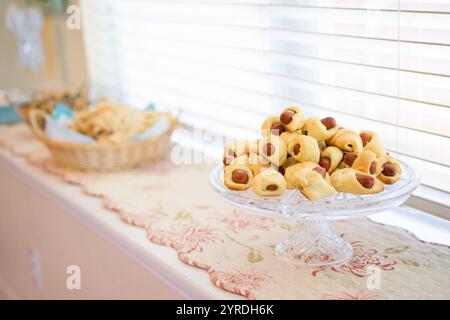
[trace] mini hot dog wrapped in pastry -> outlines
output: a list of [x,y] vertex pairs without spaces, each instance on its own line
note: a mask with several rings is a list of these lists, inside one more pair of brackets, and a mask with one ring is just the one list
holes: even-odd
[[379,158],[379,160],[381,164],[382,170],[380,174],[376,177],[381,181],[386,184],[393,184],[399,180],[402,172],[400,164],[396,161],[396,159],[389,155],[386,155],[386,156]]
[[313,137],[303,135],[293,136],[293,137],[289,139],[289,143],[287,147],[288,148],[288,152],[293,158],[299,162],[311,161],[318,162],[320,158],[320,150],[317,142]]
[[375,153],[378,158],[382,157],[386,155],[386,151],[383,143],[380,138],[375,132],[371,131],[361,131],[359,135],[362,141],[364,150],[369,150]]
[[282,122],[281,122],[279,117],[275,116],[269,116],[264,122],[261,128],[261,131],[262,137],[266,137],[268,135],[274,135],[278,136],[282,134],[282,133],[286,131],[286,129]]
[[352,168],[359,171],[369,174],[375,177],[379,175],[381,173],[382,169],[380,161],[377,158],[375,153],[371,151],[367,150],[364,150],[364,151],[360,153],[354,161],[351,167]]
[[281,114],[280,117],[280,121],[285,125],[286,129],[290,132],[294,132],[303,128],[306,122],[306,120],[300,108],[294,106],[286,108]]
[[341,169],[347,168],[351,168],[354,162],[358,156],[356,153],[350,152],[343,152],[343,157],[342,161],[339,165],[338,168]]
[[283,194],[286,189],[286,181],[284,177],[277,171],[273,169],[269,169],[263,171],[258,175],[254,178],[253,182],[252,187],[255,193],[261,196],[277,196]]
[[331,195],[336,192],[330,181],[330,178],[324,167],[319,166],[317,165],[313,168],[306,168],[300,169],[294,172],[292,179],[296,181],[296,185],[302,194],[310,200],[314,201]]
[[274,165],[278,167],[282,166],[285,162],[287,158],[287,150],[285,142],[282,139],[275,135],[269,135],[259,141],[259,154],[270,161]]
[[339,129],[333,137],[328,140],[327,143],[329,145],[335,146],[339,148],[344,151],[351,152],[358,154],[363,150],[363,146],[362,141],[359,135],[355,131],[347,129]]
[[340,192],[344,192],[356,194],[372,194],[380,192],[384,190],[384,186],[382,182],[370,175],[366,173],[355,170],[356,169],[347,168],[346,169],[336,170],[331,176],[331,182],[335,189]]
[[298,184],[297,181],[294,177],[295,172],[302,169],[307,169],[311,170],[317,167],[317,163],[313,161],[305,161],[307,162],[300,163],[293,165],[290,166],[285,169],[285,176],[284,174],[287,184],[287,188],[289,189],[293,189],[297,188]]
[[329,174],[332,174],[340,164],[342,161],[344,155],[343,151],[338,148],[333,146],[329,146],[324,150],[322,151],[319,162],[319,165],[326,169]]
[[338,124],[337,124],[335,119],[331,117],[324,118],[320,120],[316,117],[312,117],[307,120],[306,127],[308,136],[314,137],[317,141],[323,141],[328,140],[335,135],[339,128]]
[[225,167],[224,176],[224,183],[229,189],[241,191],[248,189],[252,185],[253,181],[253,175],[252,171],[248,165],[244,164],[237,164],[233,165],[231,164]]

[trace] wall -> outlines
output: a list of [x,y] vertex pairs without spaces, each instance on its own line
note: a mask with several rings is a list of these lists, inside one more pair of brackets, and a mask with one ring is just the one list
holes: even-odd
[[[2,0],[0,3],[0,39],[0,88],[11,88],[16,87],[28,89],[47,88],[66,86],[69,88],[73,88],[85,82],[87,78],[85,63],[83,37],[82,30],[70,30],[65,27],[65,23],[66,15],[58,16],[45,16],[44,23],[42,30],[42,37],[46,59],[42,68],[37,72],[25,69],[20,63],[18,56],[18,49],[15,36],[11,31],[7,29],[4,22],[6,10],[9,4],[23,5],[25,1],[19,0]],[[77,3],[77,1],[72,1],[72,3]]]

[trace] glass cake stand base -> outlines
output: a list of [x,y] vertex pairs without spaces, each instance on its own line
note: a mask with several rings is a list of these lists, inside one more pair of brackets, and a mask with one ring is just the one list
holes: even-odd
[[336,233],[328,221],[322,219],[318,220],[297,221],[293,232],[283,241],[276,246],[275,253],[283,262],[293,266],[311,268],[331,266],[338,266],[346,263],[351,259],[353,251],[352,246]]

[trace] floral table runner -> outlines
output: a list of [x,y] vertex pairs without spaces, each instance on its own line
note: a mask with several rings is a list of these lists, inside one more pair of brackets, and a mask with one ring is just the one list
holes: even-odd
[[9,150],[17,156],[26,158],[31,165],[39,166],[51,174],[59,175],[64,183],[78,184],[87,195],[99,197],[107,208],[117,213],[123,222],[145,228],[149,241],[173,248],[181,262],[203,269],[208,273],[213,284],[225,290],[253,299],[450,299],[450,250],[447,246],[423,242],[405,230],[376,223],[364,218],[333,223],[336,230],[353,245],[354,255],[350,262],[337,268],[301,269],[285,265],[274,256],[274,246],[287,236],[293,227],[292,223],[283,220],[257,216],[234,209],[223,202],[209,187],[208,176],[211,167],[199,165],[185,166],[176,166],[167,161],[130,171],[106,174],[88,174],[64,171],[55,167],[45,146],[37,141],[25,125],[0,126],[0,146]]

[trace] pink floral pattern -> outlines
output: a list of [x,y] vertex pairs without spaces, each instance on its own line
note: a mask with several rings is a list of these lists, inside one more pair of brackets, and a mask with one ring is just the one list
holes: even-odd
[[248,214],[240,213],[234,209],[232,213],[220,214],[215,215],[213,219],[214,219],[226,225],[230,231],[237,233],[237,232],[245,230],[252,228],[263,231],[268,231],[275,226],[275,221],[270,218],[257,216]]
[[219,238],[218,229],[202,226],[190,224],[172,227],[168,230],[160,229],[156,230],[148,229],[149,237],[151,240],[162,244],[171,246],[179,251],[188,252],[202,252],[204,246],[213,243],[223,242],[223,240]]
[[261,288],[264,284],[271,283],[273,278],[266,272],[251,268],[246,270],[238,270],[230,272],[224,271],[220,271],[216,272],[217,279],[227,285],[238,288],[242,290],[253,290]]
[[337,272],[348,272],[358,277],[364,277],[368,276],[367,269],[368,266],[374,266],[382,270],[394,270],[397,263],[398,262],[390,260],[388,256],[379,254],[377,249],[364,244],[359,241],[352,241],[351,244],[353,248],[353,255],[351,260],[347,263],[341,266],[328,268],[328,267],[319,268],[313,271],[311,275],[315,276],[321,271],[328,269]]

